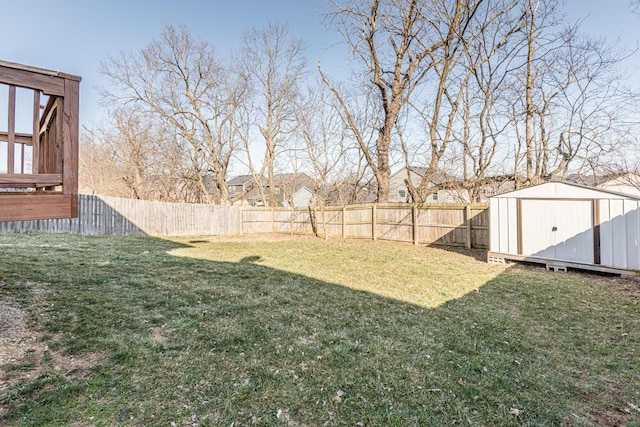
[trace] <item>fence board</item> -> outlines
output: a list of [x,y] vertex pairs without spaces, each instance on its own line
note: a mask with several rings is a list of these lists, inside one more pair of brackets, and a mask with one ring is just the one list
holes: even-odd
[[53,233],[75,233],[87,235],[103,235],[107,234],[126,235],[176,236],[183,235],[231,235],[240,233],[240,220],[241,208],[235,207],[194,204],[167,203],[87,195],[79,195],[79,218],[10,222],[0,222],[0,232],[18,232],[39,231]]
[[184,235],[230,235],[268,233],[315,234],[332,238],[357,238],[390,240],[423,244],[435,244],[461,246],[469,246],[479,248],[487,248],[489,244],[489,213],[487,205],[454,205],[450,204],[418,205],[401,204],[314,208],[281,208],[245,207],[155,202],[90,195],[79,195],[79,217],[72,219],[40,220],[13,222],[0,222],[0,233],[38,231],[53,233],[76,233],[88,235],[101,235],[105,234],[128,235],[175,236]]

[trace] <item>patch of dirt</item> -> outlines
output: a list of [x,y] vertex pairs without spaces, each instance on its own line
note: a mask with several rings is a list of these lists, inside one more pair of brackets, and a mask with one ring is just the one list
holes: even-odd
[[592,409],[582,416],[575,414],[570,414],[566,419],[568,425],[572,425],[579,420],[583,420],[577,425],[582,425],[586,422],[595,426],[606,426],[623,427],[628,425],[629,421],[633,419],[635,407],[623,405],[625,406],[602,405],[596,396],[589,394],[585,394],[582,400],[587,406],[592,408],[596,405],[597,409]]
[[640,278],[621,278],[619,284],[617,288],[620,292],[626,296],[635,304],[640,305]]
[[[29,313],[19,306],[14,300],[6,298],[0,301],[0,390],[6,390],[11,386],[23,381],[36,378],[44,372],[53,370],[61,373],[70,378],[85,378],[89,376],[89,370],[101,361],[101,356],[96,354],[84,355],[80,358],[70,355],[63,355],[63,350],[57,351],[50,350],[47,343],[43,341],[41,333],[29,321]],[[32,288],[36,310],[45,298],[47,292],[40,288]],[[59,337],[54,337],[52,341],[56,341]]]
[[602,412],[591,412],[591,420],[595,426],[611,426],[620,427],[627,426],[628,420],[630,416],[629,411],[625,408],[612,407],[608,407]]

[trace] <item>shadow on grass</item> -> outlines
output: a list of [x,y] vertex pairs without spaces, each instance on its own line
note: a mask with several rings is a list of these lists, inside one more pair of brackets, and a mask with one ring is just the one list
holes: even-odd
[[[241,262],[224,262],[173,256],[166,253],[190,246],[160,239],[29,235],[1,237],[0,268],[0,301],[17,300],[30,307],[32,318],[51,354],[43,356],[36,376],[13,383],[0,393],[0,424],[51,425],[85,424],[184,425],[541,425],[640,422],[640,413],[632,412],[640,400],[633,378],[638,379],[638,367],[633,364],[639,341],[638,309],[607,289],[608,284],[576,275],[547,275],[524,268],[511,268],[483,285],[480,290],[430,309],[258,264],[265,254],[249,246]],[[63,356],[96,361],[81,375],[56,368],[55,361]]]
[[438,245],[435,244],[427,246],[470,257],[478,261],[485,262],[487,261],[487,249],[479,249],[477,248],[469,249],[461,247],[445,245]]

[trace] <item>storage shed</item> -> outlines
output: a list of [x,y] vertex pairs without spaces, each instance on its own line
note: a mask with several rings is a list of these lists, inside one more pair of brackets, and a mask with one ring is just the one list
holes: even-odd
[[632,196],[565,182],[550,182],[502,194],[490,198],[490,251],[488,255],[489,262],[502,262],[506,259],[543,263],[556,269],[569,267],[624,274],[640,274],[640,199]]

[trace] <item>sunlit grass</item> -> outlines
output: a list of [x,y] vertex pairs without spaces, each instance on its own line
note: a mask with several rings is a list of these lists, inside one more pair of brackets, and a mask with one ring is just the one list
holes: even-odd
[[238,263],[250,263],[305,276],[351,289],[369,292],[385,297],[425,307],[434,307],[478,289],[504,271],[507,266],[497,266],[476,260],[461,252],[402,243],[382,241],[325,241],[320,239],[302,238],[295,240],[269,241],[259,240],[252,242],[246,238],[230,239],[177,239],[186,246],[170,251],[172,255],[212,261]]
[[[166,239],[48,235],[0,236],[0,354],[3,358],[0,379],[0,425],[156,425],[163,426],[298,425],[433,426],[448,425],[638,425],[640,421],[640,365],[640,315],[638,282],[580,274],[554,274],[539,268],[490,266],[463,253],[387,242],[328,241],[309,239],[268,242],[246,239]],[[11,327],[11,319],[1,314],[23,312],[29,329]]]

